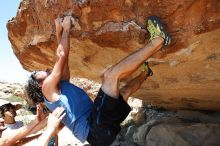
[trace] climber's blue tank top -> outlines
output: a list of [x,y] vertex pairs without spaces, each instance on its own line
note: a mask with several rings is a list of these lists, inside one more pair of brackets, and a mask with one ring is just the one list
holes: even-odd
[[88,96],[81,88],[77,87],[69,82],[67,81],[62,81],[60,82],[60,86],[61,94],[59,100],[54,102],[48,102],[45,98],[45,103],[49,110],[53,111],[56,107],[60,107],[61,106],[65,108],[66,115],[62,121],[64,125],[68,127],[72,132],[75,136],[77,138],[82,142],[85,142],[87,138],[89,131],[89,125],[87,119],[92,109],[93,103],[91,99]]

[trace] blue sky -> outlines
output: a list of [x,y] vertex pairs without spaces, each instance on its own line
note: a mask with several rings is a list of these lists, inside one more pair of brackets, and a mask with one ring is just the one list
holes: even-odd
[[20,1],[21,0],[5,0],[1,2],[0,9],[0,81],[5,80],[5,81],[14,82],[18,82],[22,83],[26,82],[29,72],[25,71],[21,66],[18,60],[14,54],[10,43],[8,39],[8,34],[6,26],[7,21],[11,19],[12,17],[16,16],[16,14]]

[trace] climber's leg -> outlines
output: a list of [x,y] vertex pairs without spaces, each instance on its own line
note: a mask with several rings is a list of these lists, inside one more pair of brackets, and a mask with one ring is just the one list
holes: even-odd
[[118,85],[121,78],[128,76],[134,72],[135,71],[136,71],[139,66],[152,55],[158,51],[162,47],[163,43],[163,38],[159,37],[154,39],[143,48],[140,49],[127,57],[121,61],[117,64],[108,69],[104,74],[103,82],[101,87],[104,92],[110,96],[114,98],[117,98],[119,95],[119,87]]
[[148,77],[153,75],[153,73],[149,66],[147,62],[146,61],[142,67],[142,70],[140,74],[127,83],[124,87],[121,88],[119,92],[120,92],[120,96],[121,94],[123,98],[126,102],[128,100],[128,96],[129,97],[135,92],[139,89],[142,84]]

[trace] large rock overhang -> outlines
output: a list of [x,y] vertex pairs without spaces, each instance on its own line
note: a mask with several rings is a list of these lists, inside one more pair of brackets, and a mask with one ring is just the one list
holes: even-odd
[[134,96],[145,100],[147,103],[161,106],[165,108],[182,109],[194,109],[215,110],[220,109],[220,15],[220,4],[218,0],[169,0],[165,1],[143,0],[116,0],[112,1],[106,0],[89,0],[85,1],[67,0],[62,1],[42,0],[23,0],[20,5],[16,16],[9,21],[7,25],[8,31],[8,36],[15,54],[24,68],[29,71],[51,68],[54,64],[55,52],[57,46],[55,34],[54,19],[58,17],[62,17],[66,15],[72,15],[79,20],[80,29],[71,29],[71,47],[69,61],[72,76],[83,77],[94,80],[100,81],[100,75],[106,67],[113,65],[126,56],[139,48],[143,47],[148,41],[149,36],[146,30],[146,25],[145,21],[148,16],[155,15],[159,16],[166,26],[172,37],[172,43],[165,52],[159,52],[149,60],[155,75],[148,79]]

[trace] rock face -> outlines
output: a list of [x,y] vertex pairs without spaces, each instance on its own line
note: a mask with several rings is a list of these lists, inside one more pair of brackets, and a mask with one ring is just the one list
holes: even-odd
[[[146,145],[153,146],[168,146],[172,145],[185,146],[189,146],[198,145],[203,146],[214,145],[218,145],[220,144],[219,140],[220,132],[217,132],[220,128],[219,124],[188,124],[183,125],[179,124],[161,125],[153,127],[150,131],[146,139],[147,142]],[[164,135],[170,135],[166,137]],[[205,137],[210,137],[208,138]]]
[[116,0],[112,1],[106,0],[65,0],[61,1],[53,0],[23,0],[20,5],[16,16],[9,21],[7,25],[9,38],[15,54],[24,68],[29,71],[51,68],[54,63],[54,56],[57,45],[55,35],[54,19],[58,17],[62,17],[66,15],[72,15],[78,19],[79,27],[71,30],[71,37],[70,66],[72,75],[100,81],[99,77],[104,68],[114,64],[124,57],[146,44],[148,39],[148,34],[145,29],[145,22],[147,17],[151,15],[158,15],[167,26],[167,30],[173,35],[172,45],[164,52],[158,52],[155,56],[151,58],[151,65],[154,71],[154,76],[145,82],[141,89],[135,95],[151,104],[158,105],[167,108],[202,109],[213,110],[220,109],[220,36],[220,5],[219,0],[169,0],[165,1],[159,0],[156,1],[152,0]]
[[[148,107],[144,107],[142,101],[142,106],[135,104],[131,105],[132,110],[128,117],[123,123],[123,128],[112,145],[110,146],[172,146],[206,146],[215,146],[220,145],[219,137],[220,135],[220,112],[218,111],[202,111],[178,110],[174,111],[152,108]],[[140,117],[137,120],[136,117]]]

